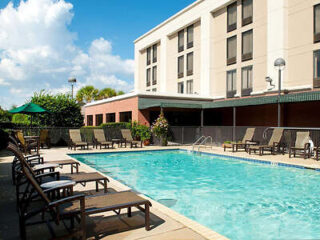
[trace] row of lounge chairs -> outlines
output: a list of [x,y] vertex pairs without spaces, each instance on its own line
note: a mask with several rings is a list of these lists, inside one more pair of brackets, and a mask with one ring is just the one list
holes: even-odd
[[[121,132],[122,138],[118,139],[113,139],[110,141],[106,140],[105,134],[103,129],[94,129],[93,132],[93,146],[97,148],[98,148],[99,145],[101,150],[102,147],[107,148],[114,148],[114,144],[118,143],[118,146],[124,146],[126,147],[129,143],[131,148],[136,147],[143,147],[142,141],[138,141],[134,140],[129,129],[121,129]],[[85,141],[82,140],[81,136],[80,129],[70,129],[69,132],[70,139],[69,144],[69,148],[76,150],[77,147],[81,147],[79,148],[84,149],[86,148],[89,149],[89,142]]]
[[[80,237],[80,239],[86,239],[86,218],[93,214],[112,211],[119,215],[121,210],[127,210],[128,217],[131,217],[131,209],[134,207],[145,213],[145,226],[146,230],[150,229],[150,210],[151,202],[130,191],[109,193],[107,187],[108,178],[97,172],[87,173],[83,172],[79,172],[79,164],[76,160],[70,159],[51,161],[46,161],[39,155],[24,156],[23,152],[19,148],[16,139],[10,136],[10,142],[7,149],[15,155],[12,164],[12,175],[13,183],[16,187],[17,209],[19,217],[20,233],[21,239],[26,239],[26,227],[30,225],[42,223],[59,224],[61,221],[68,231],[68,235],[58,238],[63,239],[74,237]],[[81,194],[74,194],[73,189],[74,184],[80,184],[84,185],[89,182],[96,182],[96,192],[99,192],[98,184],[103,185],[104,193],[96,195],[80,193]],[[71,173],[67,174],[58,172],[56,165],[61,166],[71,165]],[[44,188],[44,183],[50,183],[51,188]],[[74,226],[77,221],[77,227]],[[54,228],[50,227],[50,231]]]
[[[227,148],[231,148],[234,153],[242,149],[250,154],[258,152],[261,157],[265,152],[269,152],[272,154],[280,153],[285,154],[285,148],[281,141],[283,136],[284,128],[275,128],[267,144],[261,144],[257,141],[253,141],[255,130],[255,128],[248,128],[241,142],[233,142],[229,144],[224,144],[224,152]],[[311,158],[311,150],[309,140],[310,142],[310,133],[307,131],[304,132],[297,132],[295,141],[293,145],[289,147],[289,157],[300,155],[306,158]]]

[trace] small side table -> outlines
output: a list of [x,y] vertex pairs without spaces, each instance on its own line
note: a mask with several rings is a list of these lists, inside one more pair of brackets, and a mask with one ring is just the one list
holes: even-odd
[[118,144],[118,148],[123,147],[123,145],[124,143],[126,148],[126,141],[121,139],[112,139],[112,143],[114,143]]
[[[60,180],[56,181],[53,181],[41,184],[40,187],[45,190],[54,189],[55,189],[54,191],[50,192],[48,197],[51,199],[61,198],[74,195],[73,194],[73,186],[77,185],[76,184],[76,182],[69,180]],[[61,191],[59,190],[64,189]]]

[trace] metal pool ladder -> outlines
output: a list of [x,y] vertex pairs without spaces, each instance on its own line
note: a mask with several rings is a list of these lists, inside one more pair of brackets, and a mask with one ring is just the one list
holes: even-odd
[[207,144],[210,139],[210,144],[209,146],[212,150],[212,146],[213,140],[211,136],[203,136],[205,135],[202,136],[193,143],[192,148],[193,153],[194,151],[194,149],[197,145],[198,147],[198,151],[199,151],[201,146],[202,146],[206,147],[206,145],[207,147],[206,142]]

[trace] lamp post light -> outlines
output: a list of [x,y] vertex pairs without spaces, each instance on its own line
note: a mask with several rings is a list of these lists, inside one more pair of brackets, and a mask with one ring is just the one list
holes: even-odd
[[280,127],[281,123],[281,106],[280,102],[281,90],[281,74],[282,70],[284,70],[286,63],[284,59],[283,58],[279,58],[274,61],[274,66],[278,71],[278,78],[279,76],[278,85],[278,127]]
[[74,78],[70,78],[69,77],[68,82],[71,83],[72,92],[72,96],[71,94],[73,100],[73,91],[74,85],[77,81],[76,78],[72,77]]

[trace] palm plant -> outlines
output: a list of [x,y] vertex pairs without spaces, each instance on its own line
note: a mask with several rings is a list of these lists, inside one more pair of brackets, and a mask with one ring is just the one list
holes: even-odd
[[88,103],[92,101],[97,99],[99,94],[99,90],[90,85],[82,88],[77,92],[76,98],[79,103]]

